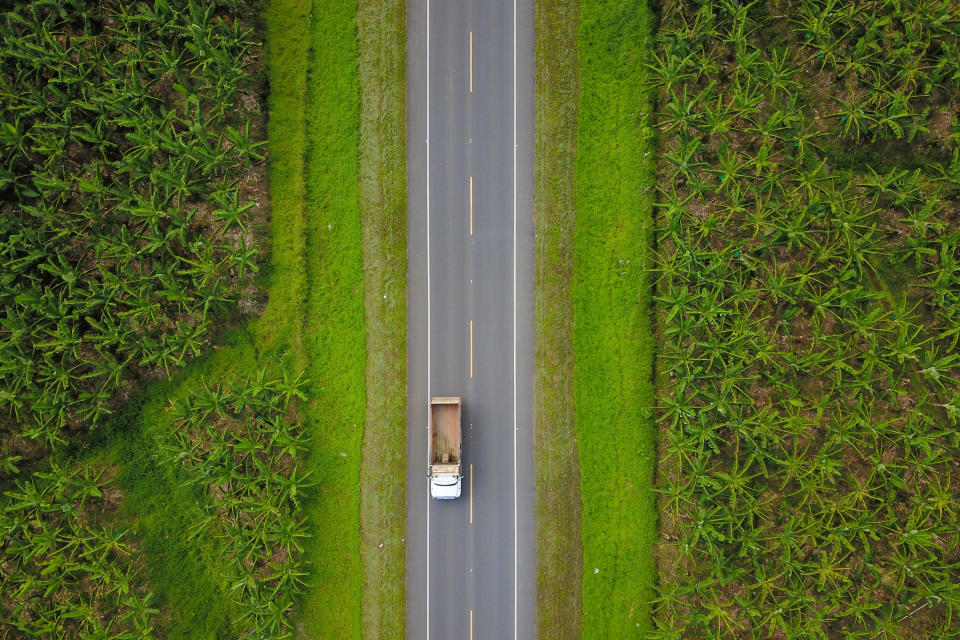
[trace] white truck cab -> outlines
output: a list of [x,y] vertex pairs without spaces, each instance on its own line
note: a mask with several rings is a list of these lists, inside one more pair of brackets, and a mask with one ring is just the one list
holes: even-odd
[[462,477],[457,473],[451,474],[437,474],[431,476],[431,496],[436,499],[454,499],[460,497],[462,486]]
[[430,489],[432,498],[446,500],[460,497],[462,484],[461,461],[461,397],[438,396],[431,398],[429,414],[429,467]]

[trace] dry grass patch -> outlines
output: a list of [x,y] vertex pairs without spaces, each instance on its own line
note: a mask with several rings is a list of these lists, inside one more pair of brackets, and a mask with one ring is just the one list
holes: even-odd
[[405,108],[405,2],[401,0],[359,0],[357,12],[360,94],[360,210],[363,229],[367,367],[366,372],[367,399],[361,468],[361,557],[363,569],[362,622],[364,638],[403,639],[405,632],[405,588],[406,418],[406,257]]
[[580,535],[581,502],[577,441],[574,431],[572,378],[573,362],[571,335],[573,312],[571,295],[574,212],[573,203],[573,170],[576,133],[578,86],[576,67],[576,41],[578,8],[576,0],[551,0],[535,3],[535,59],[536,81],[535,106],[535,342],[536,346],[535,401],[535,441],[537,506],[538,637],[556,640],[579,638],[581,608],[582,550]]

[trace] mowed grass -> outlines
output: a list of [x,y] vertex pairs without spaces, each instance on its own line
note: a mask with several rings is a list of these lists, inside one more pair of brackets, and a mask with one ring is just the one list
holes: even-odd
[[406,617],[405,567],[406,449],[406,165],[406,0],[358,0],[357,19],[359,52],[360,112],[359,179],[362,223],[366,326],[366,409],[360,479],[361,556],[363,569],[362,626],[365,638],[400,640],[405,637]]
[[537,636],[546,640],[572,640],[580,638],[582,561],[580,477],[574,426],[572,328],[574,323],[572,294],[574,209],[573,200],[578,84],[576,61],[577,0],[545,0],[534,4],[536,93],[535,98],[535,199],[534,214],[535,236],[535,428],[537,552]]
[[583,564],[583,612],[581,632],[583,638],[640,638],[651,628],[650,603],[654,596],[655,568],[652,550],[658,526],[653,484],[655,460],[654,394],[652,377],[655,343],[651,321],[654,158],[652,132],[643,124],[651,109],[649,92],[641,86],[647,74],[643,65],[651,42],[652,16],[645,2],[580,1],[577,48],[580,89],[576,147],[574,206],[575,212],[573,301],[575,322],[573,331],[575,420],[581,473]]

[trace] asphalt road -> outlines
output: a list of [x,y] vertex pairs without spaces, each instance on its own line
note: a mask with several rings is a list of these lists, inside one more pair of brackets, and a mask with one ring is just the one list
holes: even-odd
[[[532,223],[533,65],[532,0],[408,0],[408,238],[409,278],[407,639],[534,639],[536,614],[533,443],[533,227]],[[427,414],[430,395],[463,395],[464,481],[462,498],[443,502],[430,499],[427,477]]]

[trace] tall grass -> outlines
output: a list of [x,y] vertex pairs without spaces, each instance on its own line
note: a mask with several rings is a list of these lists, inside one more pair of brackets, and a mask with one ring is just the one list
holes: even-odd
[[307,76],[305,62],[310,45],[309,22],[311,4],[309,0],[272,0],[264,12],[267,60],[270,80],[269,113],[267,124],[271,218],[270,233],[271,260],[265,271],[272,283],[268,304],[263,314],[253,327],[259,342],[267,351],[287,345],[300,365],[304,362],[301,333],[305,317],[304,300],[306,295],[305,262],[304,204],[306,140],[305,101]]
[[313,535],[304,548],[311,567],[309,585],[300,616],[301,628],[306,637],[360,638],[361,630],[362,567],[360,559],[359,483],[365,409],[365,384],[364,281],[358,168],[359,90],[357,67],[356,1],[327,4],[316,0],[311,8],[304,116],[306,136],[304,207],[304,231],[306,239],[306,292],[304,312],[303,342],[311,395],[304,407],[308,431],[315,441],[306,466],[319,484],[315,499],[305,504]]
[[583,564],[583,605],[582,634],[583,638],[641,637],[651,628],[650,611],[655,575],[652,552],[657,524],[653,484],[655,458],[652,373],[655,346],[651,322],[654,157],[651,131],[646,125],[651,109],[651,96],[642,83],[647,74],[644,64],[651,41],[652,16],[645,2],[604,1],[581,1],[577,47],[580,84],[574,195],[575,214],[573,296],[575,326],[573,332],[575,421],[581,473]]

